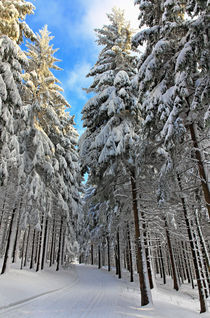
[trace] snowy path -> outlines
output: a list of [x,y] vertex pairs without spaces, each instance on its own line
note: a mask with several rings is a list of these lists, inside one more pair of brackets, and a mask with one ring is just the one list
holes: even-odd
[[15,318],[21,317],[22,318],[27,317],[52,318],[56,317],[57,318],[97,318],[102,317],[106,318],[113,317],[131,317],[135,310],[136,309],[129,308],[130,306],[122,296],[122,288],[117,279],[105,271],[100,271],[95,268],[80,265],[75,267],[77,274],[76,278],[69,287],[66,287],[56,292],[42,296],[38,298],[10,309],[0,315],[0,317]]
[[65,272],[66,278],[66,286],[58,290],[9,308],[5,310],[0,311],[0,318],[49,318],[112,318],[125,317],[130,318],[134,317],[139,318],[190,318],[199,317],[199,314],[188,309],[166,302],[161,299],[154,306],[148,306],[140,309],[140,296],[136,289],[129,284],[119,280],[111,274],[104,270],[99,270],[94,267],[81,265],[73,265],[74,274],[72,279],[68,279],[68,271]]

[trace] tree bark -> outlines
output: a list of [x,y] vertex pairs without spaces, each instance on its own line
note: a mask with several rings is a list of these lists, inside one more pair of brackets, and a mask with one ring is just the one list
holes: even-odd
[[91,265],[95,264],[94,263],[94,260],[93,255],[94,251],[93,244],[91,244]]
[[22,271],[23,267],[24,259],[25,246],[26,236],[27,230],[25,229],[23,238],[22,247],[21,260],[21,264],[20,268]]
[[100,245],[98,245],[98,269],[102,268],[101,267],[101,252]]
[[59,269],[60,264],[61,248],[62,237],[63,221],[63,217],[61,216],[60,230],[59,239],[59,243],[57,257],[57,262],[56,271],[60,270]]
[[134,281],[133,270],[133,266],[132,253],[131,246],[130,233],[129,224],[127,224],[127,230],[128,246],[129,262],[130,278],[130,282],[133,282]]
[[154,287],[153,283],[152,274],[150,259],[149,254],[148,242],[147,235],[145,220],[145,217],[143,212],[141,212],[142,217],[143,221],[143,225],[142,225],[144,233],[143,231],[144,240],[145,250],[146,259],[148,274],[149,281],[150,285],[150,289],[153,289]]
[[28,268],[32,269],[34,264],[34,257],[35,245],[36,231],[34,228],[33,235],[32,245],[31,256],[30,267]]
[[29,225],[28,231],[27,240],[25,253],[25,257],[23,266],[26,266],[27,262],[28,252],[29,241],[30,235],[30,227]]
[[107,257],[108,267],[108,271],[111,271],[111,267],[110,254],[110,240],[108,235],[107,238]]
[[173,288],[178,291],[179,289],[177,274],[176,266],[174,256],[172,247],[171,242],[170,235],[169,233],[167,220],[165,216],[164,215],[165,228],[167,240],[169,252],[171,264],[172,268],[173,280],[174,285]]
[[64,263],[64,255],[65,243],[66,231],[66,227],[64,224],[63,236],[62,241],[62,245],[61,260],[61,265],[65,264]]
[[48,216],[46,216],[45,228],[44,233],[43,249],[42,254],[41,266],[41,270],[45,269],[44,268],[45,259],[46,255],[46,251],[47,239],[48,223]]
[[197,160],[198,168],[201,181],[201,185],[203,190],[204,197],[206,202],[206,206],[208,211],[209,218],[210,216],[210,193],[208,183],[208,178],[204,165],[204,158],[202,158],[202,154],[200,148],[197,138],[197,132],[195,124],[191,124],[189,127],[190,132],[192,141],[193,141],[193,145],[195,149],[195,156]]
[[53,219],[52,234],[51,242],[50,255],[50,260],[49,267],[51,267],[53,263],[53,253],[55,241],[55,216]]
[[19,228],[20,215],[20,211],[19,210],[19,215],[18,217],[16,231],[15,236],[13,249],[12,254],[12,263],[15,263],[16,256],[17,252],[17,248],[18,244],[17,245],[19,233],[20,226]]
[[151,295],[149,285],[148,271],[146,269],[146,262],[145,255],[143,250],[144,248],[142,235],[140,235],[139,221],[138,210],[137,197],[136,182],[135,173],[133,172],[132,171],[131,176],[132,197],[133,205],[134,223],[135,229],[136,253],[137,257],[137,265],[139,277],[140,286],[141,298],[141,305],[144,306],[150,303]]
[[[163,257],[161,245],[160,246],[159,244],[159,248],[160,260],[162,268],[162,272],[163,284],[166,284],[166,278],[165,269]],[[160,244],[160,241],[159,243]]]
[[[200,313],[203,313],[207,311],[207,306],[206,304],[204,292],[200,277],[199,267],[193,242],[193,237],[189,220],[185,200],[183,196],[181,199],[183,209],[184,217],[186,225],[188,236],[189,238],[191,251],[194,265],[197,283],[198,287],[200,304]],[[177,174],[177,178],[180,190],[182,191],[182,188],[181,179],[179,175],[180,174]]]
[[121,273],[121,263],[120,248],[120,242],[119,233],[119,229],[117,232],[117,247],[118,261],[118,277],[120,280],[122,276]]
[[15,218],[15,214],[16,208],[14,208],[12,212],[11,218],[9,226],[9,231],[7,241],[5,253],[3,262],[1,274],[4,274],[6,271],[8,267],[9,253],[11,245],[11,241],[12,233],[13,223]]
[[38,239],[37,254],[37,261],[36,272],[39,271],[40,267],[41,250],[42,244],[42,239],[43,225],[44,217],[42,214],[41,227],[41,233],[40,231]]

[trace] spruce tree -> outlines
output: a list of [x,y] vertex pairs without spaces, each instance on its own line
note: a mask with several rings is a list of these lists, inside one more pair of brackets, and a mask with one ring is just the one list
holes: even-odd
[[143,240],[143,235],[139,229],[140,225],[139,222],[136,187],[136,176],[135,165],[134,146],[137,140],[136,130],[139,128],[140,120],[137,108],[136,88],[135,77],[136,58],[131,49],[131,38],[132,32],[129,25],[125,20],[122,10],[113,9],[112,13],[107,15],[111,23],[96,31],[98,38],[97,43],[104,46],[99,55],[98,60],[87,76],[94,76],[93,83],[87,91],[97,93],[85,105],[82,112],[83,114],[84,126],[86,130],[80,141],[80,152],[83,171],[88,170],[90,181],[94,184],[99,184],[103,182],[109,182],[117,177],[120,172],[127,175],[131,182],[132,191],[133,209],[135,224],[136,241],[141,297],[141,304],[146,306],[150,301],[150,293],[146,265]]

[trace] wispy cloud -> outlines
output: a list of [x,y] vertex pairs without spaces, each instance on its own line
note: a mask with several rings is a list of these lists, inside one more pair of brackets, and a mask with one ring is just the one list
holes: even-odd
[[86,75],[90,70],[91,66],[88,62],[84,61],[79,64],[74,65],[73,69],[68,72],[68,77],[65,84],[65,89],[66,89],[72,93],[76,94],[78,98],[84,101],[87,100],[87,96],[85,92],[82,88],[88,88],[92,80],[91,79],[86,77]]
[[139,14],[138,8],[134,6],[134,0],[94,0],[88,1],[84,0],[80,0],[81,5],[85,8],[85,14],[84,14],[80,24],[79,29],[82,34],[89,35],[90,37],[94,37],[94,29],[99,28],[108,22],[107,13],[110,13],[113,7],[118,7],[124,10],[126,19],[130,21],[131,25],[134,29],[138,29],[138,12]]

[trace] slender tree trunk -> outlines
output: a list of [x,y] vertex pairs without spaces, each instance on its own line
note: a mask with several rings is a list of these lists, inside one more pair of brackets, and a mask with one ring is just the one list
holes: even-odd
[[44,265],[46,256],[46,252],[47,240],[48,224],[48,216],[46,216],[45,228],[44,233],[43,249],[42,254],[41,266],[41,270],[43,270],[44,269]]
[[28,268],[32,269],[34,265],[34,257],[35,245],[36,231],[34,228],[33,234],[32,247],[31,254],[30,267]]
[[26,236],[27,230],[25,229],[23,238],[22,247],[21,260],[21,264],[20,268],[22,271],[23,267],[24,259],[25,250]]
[[121,275],[121,263],[120,248],[120,242],[119,233],[119,229],[117,232],[117,247],[118,261],[118,277],[120,280],[122,276]]
[[[208,286],[207,281],[205,275],[205,271],[204,271],[202,255],[199,244],[199,242],[198,238],[196,234],[196,229],[192,230],[192,234],[194,239],[194,247],[196,255],[198,262],[199,269],[201,281],[201,283],[203,287],[206,298],[208,298],[209,294]],[[192,223],[192,227],[193,229],[193,225]]]
[[3,274],[7,271],[9,258],[9,254],[11,245],[12,232],[13,224],[15,218],[15,214],[16,208],[14,208],[12,212],[11,218],[9,226],[9,231],[7,241],[5,253],[2,267],[1,274]]
[[50,255],[50,260],[49,267],[51,267],[53,263],[53,253],[54,247],[55,241],[54,243],[55,239],[55,216],[53,219],[52,234],[51,242]]
[[150,259],[149,254],[148,242],[147,235],[145,220],[145,216],[142,210],[141,214],[143,221],[143,226],[142,224],[143,230],[144,241],[145,249],[146,261],[147,265],[148,275],[150,287],[150,289],[153,289],[154,287],[153,283],[152,274]]
[[149,304],[151,299],[151,295],[149,285],[148,271],[146,269],[146,261],[145,257],[144,250],[142,235],[140,235],[139,221],[138,210],[137,198],[136,181],[134,172],[132,172],[131,180],[132,192],[133,210],[134,216],[135,234],[136,248],[137,254],[137,265],[139,276],[140,287],[141,297],[141,305],[143,306]]
[[7,191],[4,192],[6,192],[4,198],[4,202],[3,203],[1,216],[0,223],[0,230],[2,225],[5,209],[7,195]]
[[205,169],[204,162],[204,158],[200,149],[200,147],[197,138],[197,131],[196,124],[192,124],[189,126],[192,142],[193,140],[193,145],[195,149],[195,158],[196,156],[199,171],[201,182],[202,187],[204,196],[206,203],[206,205],[208,212],[210,218],[210,193],[208,185],[208,178],[207,173]]
[[185,269],[188,282],[189,283],[191,283],[191,279],[190,275],[189,270],[187,259],[185,251],[184,243],[182,240],[181,245],[182,252],[184,264]]
[[174,256],[172,247],[171,242],[170,236],[168,228],[168,225],[166,217],[164,217],[165,227],[166,234],[168,246],[170,258],[172,268],[173,280],[174,285],[173,288],[178,291],[179,289],[177,274],[177,272]]
[[133,272],[133,267],[132,252],[131,246],[130,233],[129,224],[127,224],[127,231],[128,245],[129,261],[130,277],[130,282],[133,282],[134,281]]
[[207,247],[204,239],[200,224],[198,216],[198,213],[196,209],[195,214],[195,221],[197,229],[197,231],[199,238],[200,243],[202,251],[202,253],[204,261],[204,266],[208,284],[208,288],[210,289],[210,260]]
[[36,272],[39,271],[40,267],[41,252],[42,242],[42,235],[43,229],[44,215],[42,215],[41,226],[41,233],[40,231],[39,236],[37,250],[37,261]]
[[92,243],[91,245],[91,265],[94,265],[94,257],[93,252],[94,254],[94,248]]
[[66,230],[66,226],[64,226],[63,234],[62,245],[61,260],[61,265],[65,264],[64,263],[64,254],[65,244]]
[[1,257],[5,254],[5,250],[7,243],[7,237],[9,232],[10,218],[10,214],[8,213],[6,213],[6,219],[3,223],[3,224],[2,228],[3,227],[1,240],[0,257]]
[[29,225],[28,231],[27,240],[25,254],[24,265],[22,266],[26,266],[27,265],[28,251],[29,242],[30,234],[30,227]]
[[100,245],[98,245],[98,269],[102,268],[101,267],[101,252]]
[[118,275],[119,271],[118,261],[117,250],[117,246],[115,246],[115,259],[116,271],[116,275]]
[[163,284],[166,284],[166,278],[165,269],[163,256],[162,251],[161,244],[159,247],[160,263],[161,261],[162,271]]
[[108,271],[111,271],[111,267],[110,256],[110,240],[108,235],[107,238],[107,255],[108,267]]
[[[191,251],[192,254],[195,271],[197,282],[199,294],[200,306],[200,313],[203,313],[207,311],[207,305],[205,300],[205,296],[203,288],[201,281],[200,276],[198,261],[197,259],[193,241],[193,237],[189,220],[185,200],[183,196],[181,199],[184,215],[186,226],[190,243]],[[180,174],[177,174],[177,178],[180,190],[182,191],[182,188],[181,179],[179,175]]]
[[17,247],[18,243],[17,245],[19,233],[20,226],[19,228],[20,216],[20,210],[19,213],[17,223],[16,231],[15,236],[13,249],[12,254],[12,263],[16,263],[15,262],[17,251]]
[[60,270],[59,269],[60,264],[61,248],[62,238],[63,222],[63,217],[61,216],[60,230],[59,239],[59,243],[57,257],[57,264],[56,271]]

